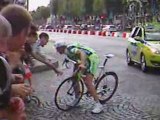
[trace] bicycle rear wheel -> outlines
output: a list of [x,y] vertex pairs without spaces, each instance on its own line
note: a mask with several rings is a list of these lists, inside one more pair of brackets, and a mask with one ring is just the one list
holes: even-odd
[[98,93],[99,99],[102,105],[103,104],[107,102],[105,101],[107,101],[112,98],[112,97],[116,91],[118,86],[118,77],[116,73],[114,72],[106,72],[99,80],[96,85],[97,95]]
[[[56,105],[58,109],[65,111],[69,110],[78,104],[80,100],[81,99],[83,94],[84,88],[83,82],[81,80],[79,81],[74,80],[74,78],[72,77],[65,79],[58,87],[55,94],[55,105]],[[76,95],[74,89],[76,87],[78,87],[78,85],[80,89],[79,90],[77,93],[78,93],[78,98],[76,98]],[[79,100],[73,105],[71,107],[70,104],[71,103],[75,100],[75,98]]]

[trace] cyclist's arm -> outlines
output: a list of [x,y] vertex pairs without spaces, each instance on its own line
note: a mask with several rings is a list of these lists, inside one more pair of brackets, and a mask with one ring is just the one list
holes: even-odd
[[77,50],[76,53],[80,58],[80,62],[82,63],[79,63],[85,65],[86,59],[86,54],[80,50]]

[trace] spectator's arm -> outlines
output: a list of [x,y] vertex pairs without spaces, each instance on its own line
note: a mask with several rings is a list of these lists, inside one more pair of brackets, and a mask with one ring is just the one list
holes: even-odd
[[43,57],[38,54],[37,54],[33,52],[32,51],[31,55],[33,58],[45,64],[53,69],[56,73],[59,72],[57,69],[50,61]]

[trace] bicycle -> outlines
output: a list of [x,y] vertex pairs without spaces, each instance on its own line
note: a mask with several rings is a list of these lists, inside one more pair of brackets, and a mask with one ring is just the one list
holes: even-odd
[[[59,110],[67,111],[71,109],[77,105],[80,101],[82,99],[83,95],[87,95],[88,98],[89,96],[89,95],[88,91],[84,92],[83,74],[81,73],[79,69],[75,70],[72,76],[62,81],[60,85],[58,87],[55,93],[55,97],[54,102],[55,100],[55,104]],[[95,86],[101,104],[105,104],[108,100],[112,98],[112,97],[116,91],[118,86],[118,77],[116,73],[111,71],[110,72],[105,69],[106,64],[108,60],[114,56],[113,54],[107,54],[106,56],[105,54],[105,59],[102,65],[103,66],[99,66],[100,70],[98,75],[99,76],[95,78],[93,82]],[[79,92],[79,100],[72,106],[68,105],[75,99],[75,93],[74,88],[78,86],[80,88],[78,92]],[[113,82],[114,84],[114,86],[110,88],[109,86],[109,82]],[[108,81],[111,79],[104,79],[107,78],[110,76],[114,78],[110,80],[112,81]],[[74,64],[76,64],[76,62],[74,61],[70,61]],[[108,92],[111,91],[111,92],[109,95]],[[63,95],[62,97],[60,96]],[[64,86],[64,90],[63,88]],[[68,102],[70,103],[67,103]]]

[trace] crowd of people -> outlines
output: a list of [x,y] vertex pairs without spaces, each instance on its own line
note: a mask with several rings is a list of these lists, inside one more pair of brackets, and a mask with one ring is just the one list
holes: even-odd
[[[12,4],[8,5],[4,5],[0,7],[0,119],[17,120],[27,120],[25,109],[24,99],[33,92],[32,82],[31,77],[32,79],[32,74],[27,75],[25,71],[30,70],[30,67],[34,66],[33,58],[47,65],[52,68],[57,75],[62,75],[63,73],[53,64],[52,64],[51,60],[41,53],[41,47],[43,47],[47,44],[49,40],[49,36],[47,33],[43,32],[38,35],[37,33],[38,29],[32,22],[32,18],[30,14],[24,7],[18,5]],[[95,89],[92,83],[93,78],[96,73],[99,60],[98,56],[94,50],[88,47],[83,46],[79,45],[67,45],[63,42],[55,43],[56,50],[61,54],[65,54],[71,59],[76,60],[80,60],[78,67],[83,71],[86,76],[84,79],[84,83],[85,83],[88,90],[93,97],[95,101],[95,106],[92,112],[95,113],[100,113],[103,109]],[[29,84],[27,84],[23,81],[26,79],[29,80]],[[78,92],[75,97],[79,97]],[[75,104],[77,99],[72,103]]]
[[[32,85],[31,79],[31,75],[26,77],[29,79],[29,84],[25,84],[24,80],[26,76],[25,71],[25,66],[29,66],[27,67],[33,66],[32,58],[34,58],[46,64],[52,68],[54,69],[57,74],[61,74],[61,73],[45,56],[40,53],[40,47],[42,47],[46,45],[48,41],[49,37],[47,33],[41,33],[38,37],[37,30],[38,30],[34,24],[32,22],[32,18],[29,12],[23,7],[18,5],[12,4],[13,5],[9,5],[1,6],[0,17],[0,82],[0,119],[17,120],[23,120],[27,119],[26,117],[24,101],[23,100],[27,96],[31,94],[33,90]],[[38,38],[39,36],[39,40],[37,40]]]

